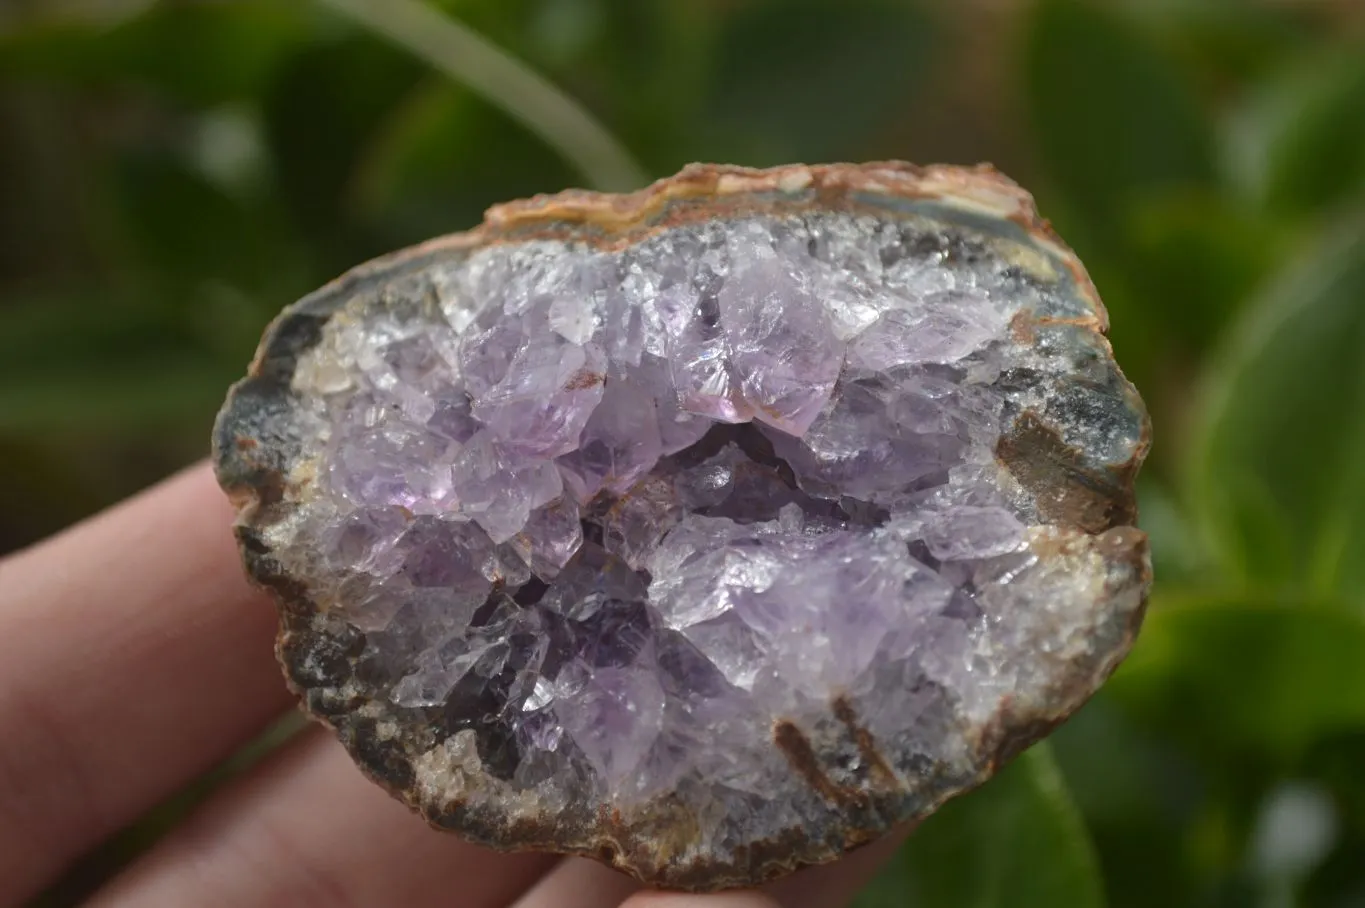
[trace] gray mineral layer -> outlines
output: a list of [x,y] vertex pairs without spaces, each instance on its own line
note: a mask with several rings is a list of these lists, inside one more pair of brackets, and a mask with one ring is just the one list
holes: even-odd
[[[923,172],[793,168],[735,172],[764,186],[726,190],[715,170],[705,193],[657,188],[634,201],[640,212],[595,224],[580,212],[607,204],[584,194],[517,210],[479,232],[372,264],[286,312],[219,421],[220,477],[243,509],[240,532],[253,574],[281,594],[281,659],[309,709],[335,727],[364,770],[438,824],[490,845],[590,853],[660,885],[705,889],[745,884],[839,855],[971,787],[1081,704],[1124,655],[1137,626],[1148,582],[1144,540],[1133,523],[1131,480],[1148,442],[1142,406],[1111,360],[1097,301],[1078,263],[1036,221],[994,213],[953,194],[898,191],[893,176],[923,191]],[[1020,192],[994,174],[944,170],[971,191]]]

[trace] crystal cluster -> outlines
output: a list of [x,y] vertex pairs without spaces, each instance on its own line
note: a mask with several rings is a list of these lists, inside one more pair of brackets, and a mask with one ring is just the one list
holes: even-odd
[[[585,232],[483,243],[344,291],[290,365],[287,430],[274,429],[292,499],[261,525],[254,544],[273,553],[265,573],[305,582],[307,619],[285,629],[293,681],[371,770],[438,822],[490,843],[595,852],[651,880],[700,888],[757,880],[785,863],[824,859],[980,780],[1008,746],[1010,710],[1046,712],[1077,665],[1100,676],[1116,662],[1143,595],[1142,559],[1109,558],[1101,537],[1058,525],[1045,500],[1001,463],[1002,440],[1027,413],[1065,416],[1057,441],[1137,459],[1145,425],[1099,343],[1020,334],[1021,321],[1085,315],[1060,284],[1037,278],[979,231],[929,220],[807,207],[684,218],[623,243],[596,242]],[[1084,382],[1063,392],[1050,376],[1089,369]],[[786,842],[790,856],[763,856],[764,844]]]

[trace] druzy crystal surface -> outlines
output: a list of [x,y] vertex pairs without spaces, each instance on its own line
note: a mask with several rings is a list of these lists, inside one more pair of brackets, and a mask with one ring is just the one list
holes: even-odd
[[1075,274],[970,212],[959,215],[813,200],[788,178],[789,205],[762,197],[609,230],[570,226],[496,236],[379,268],[304,305],[293,335],[287,319],[225,418],[229,455],[270,466],[243,523],[256,574],[285,595],[284,659],[309,708],[335,725],[365,768],[440,824],[494,844],[596,853],[654,882],[700,888],[751,882],[862,842],[973,784],[1081,702],[1123,654],[1146,592],[1145,560],[1122,483],[1146,448],[1141,408],[1112,363]]

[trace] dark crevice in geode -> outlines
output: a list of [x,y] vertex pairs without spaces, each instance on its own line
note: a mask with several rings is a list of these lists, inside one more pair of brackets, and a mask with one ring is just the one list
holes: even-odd
[[[779,467],[770,442],[752,423],[716,423],[709,427],[699,440],[680,451],[660,459],[659,471],[666,475],[673,475],[679,472],[697,467],[707,460],[717,455],[729,445],[734,445],[756,462],[766,466]],[[760,452],[756,457],[755,451]]]
[[517,604],[524,607],[533,605],[539,602],[548,590],[549,586],[546,581],[538,577],[533,576],[528,581],[517,589],[513,595],[513,601]]
[[841,525],[870,527],[882,525],[890,516],[884,507],[849,496],[841,496],[837,500],[813,496],[802,488],[791,465],[774,451],[773,440],[754,423],[723,423],[712,426],[700,440],[682,451],[661,460],[656,470],[662,476],[672,476],[701,467],[733,446],[748,461],[735,464],[736,484],[746,490],[732,495],[721,503],[695,508],[692,512],[703,516],[729,518],[741,523],[771,520],[783,504],[796,504],[805,516]]

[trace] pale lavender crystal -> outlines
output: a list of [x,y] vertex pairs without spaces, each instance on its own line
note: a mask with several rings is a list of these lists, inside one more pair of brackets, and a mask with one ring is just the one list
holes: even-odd
[[659,541],[668,533],[681,517],[682,511],[671,478],[650,476],[637,483],[625,496],[606,507],[600,519],[605,548],[636,570],[641,569]]
[[792,264],[742,232],[731,238],[732,271],[717,294],[721,319],[729,339],[731,368],[739,377],[741,391],[755,419],[796,435],[802,434],[819,413],[830,396],[843,361],[842,345],[834,339],[826,306],[815,297],[809,279],[793,269]]
[[582,684],[572,689],[555,710],[560,723],[607,785],[619,784],[637,771],[660,734],[664,717],[665,700],[656,665],[646,664],[621,667],[608,666],[586,673]]
[[[781,722],[829,744],[832,702],[845,703],[890,762],[894,783],[911,792],[923,772],[964,773],[962,728],[978,729],[1028,682],[1026,629],[1068,595],[1028,549],[1040,515],[999,465],[1001,427],[1049,403],[1028,384],[1050,366],[1009,328],[1020,312],[1019,271],[984,248],[953,258],[945,245],[861,217],[816,214],[664,228],[624,249],[541,239],[494,244],[434,270],[427,306],[331,322],[320,348],[331,361],[301,364],[300,394],[313,393],[321,442],[300,475],[322,476],[324,493],[295,526],[336,579],[334,618],[364,633],[362,660],[382,702],[444,724],[435,765],[481,766],[508,805],[525,795],[581,821],[604,805],[626,812],[667,801],[709,847],[756,841],[828,816],[829,809],[772,744]],[[1011,648],[1005,668],[989,654]],[[863,766],[851,750],[839,766]]]
[[656,463],[661,454],[658,408],[647,387],[625,380],[608,380],[600,405],[595,408],[580,436],[577,449],[559,458],[558,463],[567,485],[581,504],[588,502],[604,488],[614,491],[626,490]]
[[921,310],[893,309],[884,313],[854,340],[849,351],[849,362],[857,367],[875,371],[884,371],[901,365],[956,362],[1000,335],[1007,322],[994,307],[979,305],[972,295],[961,291],[942,291],[926,297]]
[[650,304],[667,336],[667,355],[680,407],[685,411],[725,422],[745,422],[754,416],[752,406],[744,398],[732,356],[730,339],[721,321],[722,315],[717,293],[725,283],[717,273],[717,250],[705,250],[693,264],[694,269],[662,287]]
[[645,352],[637,362],[622,370],[622,379],[647,389],[654,402],[658,423],[661,454],[675,454],[699,441],[713,425],[712,419],[683,409],[667,360]]
[[578,437],[602,396],[605,363],[600,350],[593,344],[580,345],[569,342],[556,332],[533,333],[513,356],[502,379],[476,399],[471,413],[508,447],[527,455],[555,456],[575,449]]
[[452,497],[453,479],[450,463],[451,446],[448,440],[423,428],[400,424],[381,424],[339,440],[334,450],[330,474],[334,486],[352,504],[364,507],[402,506],[418,512],[430,512],[443,509]]
[[[504,664],[510,648],[508,643],[479,634],[466,637],[455,633],[417,658],[414,669],[394,687],[393,701],[400,706],[430,706],[442,703],[459,683],[472,673],[477,672],[481,675],[496,674],[496,670]],[[461,606],[463,611],[469,611],[469,599],[441,605],[453,611]]]
[[430,377],[446,373],[450,366],[447,356],[454,353],[453,342],[448,349],[443,349],[445,339],[441,334],[419,331],[411,334],[405,334],[361,355],[359,364],[364,368],[373,387],[389,395],[403,407],[404,411],[419,418],[428,414],[433,405],[426,385]]
[[562,479],[550,460],[522,460],[513,448],[501,441],[489,430],[482,430],[474,435],[455,457],[452,469],[456,478],[454,489],[462,513],[471,517],[496,541],[504,541],[513,537],[525,526],[531,510],[558,497],[562,490]]
[[493,553],[492,541],[484,532],[471,523],[459,523],[430,518],[418,518],[399,540],[405,553],[399,576],[414,587],[448,588],[462,590],[481,600],[491,587],[483,567]]
[[473,416],[468,395],[462,388],[452,386],[442,388],[433,395],[433,412],[426,424],[429,430],[445,438],[462,445],[468,442],[478,431],[480,424]]
[[[593,543],[582,546],[552,588],[545,593],[542,603],[556,614],[582,622],[592,620],[608,622],[625,651],[632,652],[645,644],[648,636],[642,631],[630,631],[625,619],[649,617],[632,610],[647,596],[647,582],[638,573],[613,553]],[[584,656],[593,655],[609,641],[599,634],[585,641]]]
[[566,497],[560,497],[530,513],[522,529],[513,542],[520,555],[536,576],[546,579],[555,577],[578,549],[583,539],[579,510],[574,501]]
[[395,553],[395,545],[407,529],[409,521],[400,506],[371,509],[358,509],[348,514],[327,532],[323,548],[332,565],[363,571],[382,576],[392,574],[402,563],[401,553]]
[[633,367],[639,365],[647,347],[647,329],[644,310],[626,289],[632,285],[632,275],[628,273],[622,276],[619,284],[608,288],[602,300],[602,344],[609,361],[621,367]]
[[[735,684],[750,688],[756,683],[791,690],[829,690],[851,684],[868,665],[885,637],[913,617],[901,600],[902,590],[915,588],[914,608],[929,609],[945,607],[953,589],[927,567],[903,553],[903,541],[893,532],[867,534],[840,530],[805,535],[799,509],[789,505],[776,521],[743,525],[724,518],[691,517],[671,533],[650,562],[651,574],[659,576],[650,591],[666,624],[685,633]],[[740,653],[764,652],[766,665],[743,662]]]
[[500,306],[490,305],[483,308],[465,331],[459,347],[456,366],[459,377],[474,396],[481,397],[505,378],[513,360],[527,341],[523,318],[508,316]]
[[983,507],[964,505],[936,513],[929,513],[924,520],[923,539],[930,552],[938,559],[948,561],[996,557],[1017,550],[1023,541],[1024,528],[1014,515],[1003,508],[992,506]]
[[340,604],[336,612],[349,624],[366,633],[379,633],[384,631],[401,611],[408,607],[408,601],[411,591],[404,590],[400,593],[385,588],[364,574],[356,574],[342,581],[337,588],[337,594]]
[[[965,443],[955,434],[923,433],[899,423],[894,417],[899,391],[851,380],[840,388],[837,398],[823,411],[800,439],[781,433],[769,433],[776,451],[788,461],[804,487],[818,494],[844,494],[876,502],[893,497],[922,478],[938,473],[960,460]],[[906,376],[900,388],[913,387],[914,377]]]

